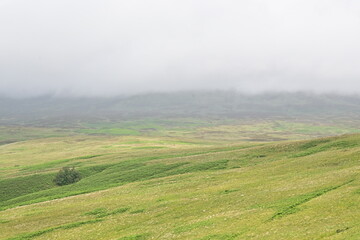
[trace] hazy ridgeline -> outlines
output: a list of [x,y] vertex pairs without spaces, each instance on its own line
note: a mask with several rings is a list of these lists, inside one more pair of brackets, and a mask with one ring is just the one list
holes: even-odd
[[230,91],[209,91],[205,92],[184,92],[162,93],[152,93],[130,96],[102,98],[83,98],[79,97],[65,98],[59,98],[48,96],[21,99],[5,98],[0,98],[0,124],[17,124],[50,126],[65,123],[70,124],[80,121],[89,122],[107,120],[115,121],[120,120],[144,118],[180,117],[211,118],[221,119],[226,118],[244,119],[249,118],[325,118],[338,118],[360,116],[360,96],[354,95],[346,95],[326,94],[320,95],[308,93],[271,93],[252,95],[243,94]]

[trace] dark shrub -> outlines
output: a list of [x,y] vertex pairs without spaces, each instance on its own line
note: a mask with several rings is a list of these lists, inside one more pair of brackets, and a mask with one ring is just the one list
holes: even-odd
[[63,167],[57,174],[54,180],[54,183],[60,186],[65,185],[71,184],[76,182],[80,180],[81,178],[81,176],[79,172],[74,169],[76,168],[72,167],[72,168],[67,167]]

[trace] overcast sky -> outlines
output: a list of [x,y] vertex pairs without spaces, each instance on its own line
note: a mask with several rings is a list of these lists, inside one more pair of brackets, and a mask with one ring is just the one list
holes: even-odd
[[96,0],[0,0],[0,95],[27,97],[48,94],[59,96],[109,96],[121,94],[131,94],[152,91],[214,89],[235,89],[246,92],[279,91],[300,91],[360,93],[360,1],[354,0]]

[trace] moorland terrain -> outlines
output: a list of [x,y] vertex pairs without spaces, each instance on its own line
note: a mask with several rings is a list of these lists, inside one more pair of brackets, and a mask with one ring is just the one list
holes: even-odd
[[[179,93],[172,96],[165,94],[157,94],[125,98],[95,100],[87,99],[69,100],[47,99],[23,100],[5,99],[1,100],[0,158],[0,239],[113,239],[117,240],[178,239],[360,239],[360,181],[359,177],[360,163],[360,112],[357,97],[322,96],[298,94],[288,95],[239,96],[226,93]],[[80,172],[82,179],[74,184],[58,186],[52,181],[61,167],[73,167]]]

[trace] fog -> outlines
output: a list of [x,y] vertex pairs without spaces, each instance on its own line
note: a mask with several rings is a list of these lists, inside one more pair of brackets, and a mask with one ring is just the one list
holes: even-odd
[[271,91],[300,91],[350,93],[360,93],[360,2],[349,0],[240,0],[176,0],[131,1],[117,0],[96,1],[92,0],[0,0],[0,96],[29,97],[48,94],[56,96],[104,96],[127,95],[149,92],[188,90],[236,90],[241,92],[256,93]]

